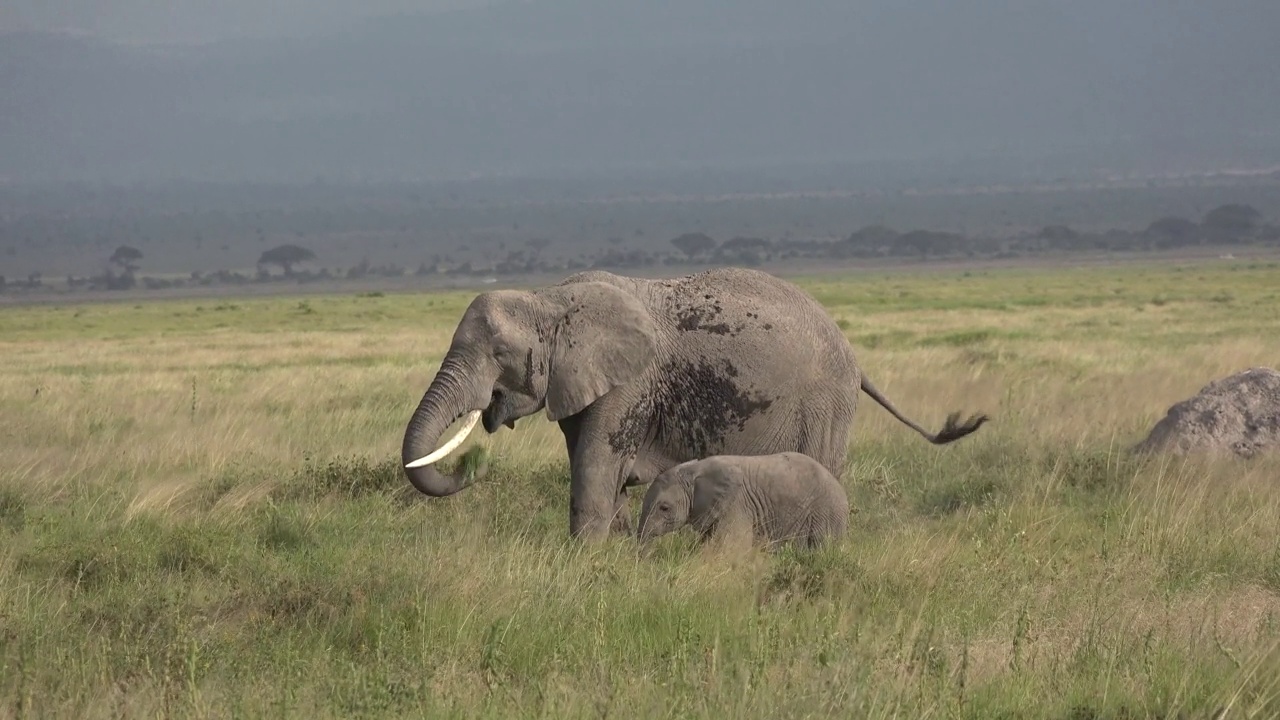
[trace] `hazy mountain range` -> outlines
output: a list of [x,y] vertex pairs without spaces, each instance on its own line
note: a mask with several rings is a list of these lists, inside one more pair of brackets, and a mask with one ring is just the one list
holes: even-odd
[[0,34],[0,176],[11,181],[77,179],[139,180],[178,177],[215,180],[412,179],[503,173],[526,174],[873,161],[938,161],[968,158],[1014,161],[1048,175],[1104,166],[1155,170],[1280,160],[1280,2],[1240,0],[1215,4],[1185,0],[1078,0],[1072,3],[809,0],[648,0],[543,0],[356,21],[334,31],[280,39],[230,39],[203,45],[123,45],[81,35],[24,32]]

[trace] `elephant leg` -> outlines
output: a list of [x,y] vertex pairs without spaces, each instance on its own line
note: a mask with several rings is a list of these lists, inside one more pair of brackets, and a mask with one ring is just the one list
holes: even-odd
[[678,463],[651,448],[645,449],[642,448],[628,465],[624,473],[625,481],[620,489],[615,506],[614,522],[611,528],[614,532],[622,532],[633,535],[631,514],[628,504],[628,488],[640,488],[639,493],[643,497],[645,487],[652,483],[658,474]]
[[655,478],[664,471],[678,464],[678,460],[672,459],[662,452],[652,447],[640,448],[628,476],[626,484],[627,488],[642,488],[652,483]]
[[567,452],[571,462],[574,457],[578,442],[581,425],[581,415],[575,415],[559,420],[557,423],[563,434],[565,439]]
[[571,462],[570,509],[570,535],[585,539],[601,539],[616,527],[615,513],[621,511],[625,517],[625,496],[622,492],[620,476],[626,461],[595,444],[589,443],[581,447]]
[[[852,411],[837,407],[829,407],[825,411],[803,412],[798,414],[794,425],[800,429],[799,437],[795,450],[812,458],[828,469],[837,478],[842,477],[845,469],[852,429]],[[824,422],[813,422],[814,416],[828,419]]]
[[566,442],[571,467],[570,502],[570,534],[577,538],[598,539],[612,532],[632,534],[627,493],[623,482],[631,471],[633,460],[614,451],[600,433],[590,431],[585,413],[558,421]]

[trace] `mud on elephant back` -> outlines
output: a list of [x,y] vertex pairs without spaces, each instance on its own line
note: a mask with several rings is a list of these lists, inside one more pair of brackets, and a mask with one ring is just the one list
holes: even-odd
[[[495,290],[475,296],[460,320],[439,369],[406,427],[402,450],[406,476],[415,488],[431,497],[454,494],[469,484],[463,473],[443,474],[433,465],[459,447],[478,423],[491,434],[539,411],[558,424],[565,439],[570,469],[569,530],[574,537],[599,538],[613,531],[630,533],[627,488],[647,485],[663,471],[682,462],[717,455],[761,455],[789,451],[806,454],[838,476],[843,470],[860,390],[931,443],[944,445],[973,433],[988,419],[978,414],[962,422],[956,412],[934,434],[903,415],[863,374],[846,338],[819,302],[794,285],[757,269],[720,268],[672,279],[633,278],[596,270],[577,273],[552,286],[529,290]],[[463,418],[462,431],[434,451],[445,430]]]
[[1176,454],[1230,454],[1244,459],[1280,450],[1280,372],[1268,367],[1255,367],[1208,383],[1196,395],[1170,406],[1165,416],[1151,430],[1147,437],[1133,448],[1134,453],[1145,454],[1165,452]]

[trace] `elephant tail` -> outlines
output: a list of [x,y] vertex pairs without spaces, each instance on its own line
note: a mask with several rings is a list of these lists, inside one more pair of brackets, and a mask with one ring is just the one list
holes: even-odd
[[864,374],[861,379],[861,389],[896,418],[914,430],[930,442],[937,445],[947,444],[971,434],[990,418],[985,414],[971,415],[964,423],[959,423],[960,413],[956,412],[949,415],[942,429],[935,435],[905,416],[886,398]]

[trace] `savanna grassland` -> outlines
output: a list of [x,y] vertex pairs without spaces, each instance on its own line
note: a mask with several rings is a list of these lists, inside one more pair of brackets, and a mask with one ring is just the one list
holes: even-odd
[[630,537],[584,546],[567,538],[568,493],[563,439],[542,416],[469,442],[486,447],[493,467],[481,483],[446,500],[416,497],[397,467],[403,429],[473,293],[190,300],[4,308],[0,319],[0,715],[7,717],[918,717],[1276,717],[1280,705],[1280,462],[1132,457],[1125,453],[1170,406],[1219,376],[1280,360],[1280,264],[1208,261],[1189,265],[871,273],[799,279],[837,318],[873,379],[906,413],[933,428],[952,410],[990,412],[992,423],[955,445],[933,448],[864,397],[845,476],[854,511],[848,537],[818,552],[712,551],[677,533],[641,553]]

